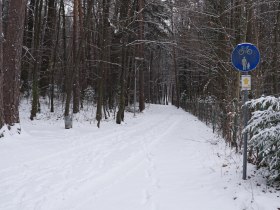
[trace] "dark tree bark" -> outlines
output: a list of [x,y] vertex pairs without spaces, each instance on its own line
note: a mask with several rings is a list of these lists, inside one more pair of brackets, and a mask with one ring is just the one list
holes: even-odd
[[[74,85],[74,80],[76,72],[77,58],[78,37],[78,31],[77,27],[78,23],[78,0],[74,0],[73,11],[73,29],[72,48],[72,67],[67,68],[65,85],[66,87],[66,97],[65,114],[64,112],[65,117],[69,117],[70,113],[70,106],[72,95],[73,90],[75,83]],[[64,40],[66,40],[66,37],[64,37]]]
[[[3,32],[2,27],[2,0],[0,0],[0,130],[3,127],[4,123],[4,118],[3,95],[3,62],[3,39],[4,37],[2,35]],[[1,136],[1,132],[0,134]]]
[[273,36],[274,42],[272,47],[273,51],[272,60],[272,69],[273,73],[272,74],[273,81],[272,89],[272,93],[275,95],[279,94],[279,75],[278,70],[279,66],[278,57],[279,52],[278,51],[279,41],[280,23],[280,3],[278,3],[278,8],[276,16],[275,24],[273,30]]
[[122,124],[121,123],[124,119],[125,101],[125,73],[126,69],[125,64],[125,57],[126,51],[125,46],[122,46],[122,63],[120,77],[120,88],[119,105],[116,119],[116,123],[118,124]]
[[27,25],[27,38],[26,36],[27,43],[26,43],[28,48],[30,49],[32,47],[33,35],[34,22],[35,6],[35,0],[30,0],[29,7],[28,5]]
[[56,36],[54,46],[52,50],[51,61],[50,59],[49,65],[51,78],[50,98],[51,106],[50,111],[53,112],[54,112],[54,107],[55,83],[55,70],[57,62],[57,58],[59,41],[60,32],[61,16],[62,9],[63,5],[61,3],[59,4],[58,19],[57,24],[55,32]]
[[39,80],[38,76],[41,58],[39,50],[40,46],[40,39],[41,19],[41,14],[43,5],[43,1],[41,0],[36,0],[35,9],[35,17],[34,34],[33,39],[34,37],[33,44],[33,48],[34,46],[33,52],[35,59],[33,67],[32,76],[32,105],[30,119],[33,120],[37,113],[39,108],[38,109],[39,97]]
[[121,56],[120,60],[121,58],[120,77],[119,75],[120,81],[120,86],[119,103],[118,110],[116,118],[116,123],[119,124],[124,120],[125,100],[125,82],[126,62],[126,45],[128,37],[127,30],[125,29],[127,22],[128,13],[129,1],[127,0],[123,0],[122,2],[121,0],[120,15],[120,30]]
[[176,102],[175,104],[178,109],[180,107],[180,103],[179,88],[178,76],[177,63],[177,59],[175,46],[173,46],[173,56],[172,54],[173,60],[174,70],[175,86],[176,98]]
[[44,96],[46,95],[50,82],[50,73],[51,63],[50,65],[52,52],[54,45],[55,26],[56,20],[56,13],[55,0],[48,0],[47,11],[47,17],[46,28],[44,37],[43,52],[44,52],[42,56],[42,63],[40,71],[40,81],[39,83],[41,95]]
[[4,102],[5,100],[4,109],[5,123],[11,126],[19,122],[19,109],[20,83],[21,63],[22,43],[23,39],[24,23],[25,16],[26,0],[18,0],[14,1],[10,1],[7,20],[7,30],[5,35],[5,41],[3,45],[3,49],[5,53],[3,56],[4,76],[4,89],[3,87],[4,95]]
[[139,37],[141,44],[140,42],[139,49],[139,56],[141,59],[141,64],[139,67],[139,109],[141,113],[145,108],[145,104],[144,87],[144,47],[144,16],[143,12],[144,8],[144,0],[138,0],[139,12]]
[[152,51],[150,53],[149,69],[149,78],[148,89],[149,93],[148,98],[149,103],[153,103],[153,71],[154,71],[153,67],[154,55]]
[[64,50],[63,56],[65,75],[65,83],[66,95],[65,108],[64,115],[65,117],[69,117],[70,115],[70,106],[72,94],[73,80],[73,74],[69,67],[67,65],[67,52],[66,35],[67,37],[66,30],[66,21],[65,6],[63,0],[61,0],[62,9],[63,17],[63,52]]
[[174,105],[178,108],[180,107],[180,101],[179,90],[178,73],[177,62],[177,58],[175,44],[176,44],[175,35],[174,20],[173,9],[173,5],[171,8],[172,12],[171,21],[172,32],[173,34],[172,38],[174,43],[173,42],[172,50],[173,66],[174,72],[174,76],[175,88],[174,90],[176,94],[176,99],[173,95],[173,101],[174,99],[176,100]]
[[80,0],[74,0],[73,22],[73,59],[72,57],[73,63],[73,109],[73,113],[78,113],[79,111],[80,86],[79,85],[79,63],[80,65],[79,51],[81,46],[79,46],[79,28],[82,27],[79,23],[80,23],[79,20],[80,20],[79,15]]
[[24,46],[26,46],[26,52],[24,53],[25,55],[22,64],[21,76],[22,82],[21,92],[23,92],[27,91],[29,96],[30,87],[29,86],[29,81],[31,73],[30,69],[32,69],[31,61],[33,60],[33,55],[31,54],[32,48],[33,34],[34,22],[35,4],[35,0],[30,0],[30,2],[27,9],[27,13],[25,23],[26,30],[24,34]]
[[[88,83],[87,79],[88,77],[86,58],[86,53],[88,49],[87,44],[87,37],[88,39],[87,32],[88,32],[90,27],[89,22],[89,15],[91,12],[92,7],[90,8],[85,7],[86,0],[83,0],[83,6],[80,2],[79,11],[80,31],[80,48],[79,52],[80,60],[79,84],[80,88],[79,89],[79,103],[80,107],[78,108],[83,109],[84,107],[84,103],[85,91],[87,87]],[[88,3],[90,7],[91,2],[87,0],[87,5]]]
[[110,47],[109,44],[108,36],[109,30],[110,25],[108,21],[109,15],[110,4],[110,0],[103,0],[103,5],[102,30],[102,34],[100,38],[101,49],[100,69],[99,76],[98,95],[97,110],[96,115],[96,119],[98,122],[97,126],[100,127],[100,123],[102,118],[102,106],[104,106],[104,88],[106,80],[106,74],[109,60],[108,60],[110,56],[108,55],[110,51],[109,50]]

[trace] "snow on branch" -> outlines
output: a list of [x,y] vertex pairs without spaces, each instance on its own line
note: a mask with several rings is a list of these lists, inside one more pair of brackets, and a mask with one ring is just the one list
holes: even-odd
[[268,96],[264,97],[264,96],[257,99],[252,100],[246,103],[247,106],[253,110],[251,119],[249,120],[248,125],[244,130],[248,132],[251,137],[249,143],[249,145],[252,149],[251,153],[255,155],[255,160],[253,160],[257,165],[258,167],[267,166],[270,172],[270,177],[268,178],[272,181],[279,180],[280,178],[280,97]]

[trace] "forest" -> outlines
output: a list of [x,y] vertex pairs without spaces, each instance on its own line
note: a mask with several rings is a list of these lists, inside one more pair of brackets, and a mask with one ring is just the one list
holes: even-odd
[[[116,112],[115,122],[120,125],[125,119],[125,110],[132,110],[133,105],[137,104],[137,111],[142,112],[148,103],[165,105],[170,103],[195,115],[201,120],[212,126],[214,132],[219,133],[231,147],[235,148],[237,152],[241,150],[243,122],[242,115],[243,93],[240,87],[240,72],[234,69],[231,63],[231,53],[236,45],[242,43],[252,43],[258,47],[261,55],[261,61],[257,68],[249,73],[252,78],[252,89],[249,94],[249,99],[258,99],[260,103],[264,102],[263,108],[276,103],[273,109],[277,114],[273,117],[275,139],[268,149],[261,150],[258,142],[251,149],[251,161],[262,165],[267,152],[279,152],[279,100],[280,0],[274,0],[0,0],[0,128],[6,125],[10,127],[20,124],[19,107],[21,99],[27,98],[32,105],[30,111],[30,119],[35,120],[40,110],[41,99],[48,99],[51,113],[56,109],[55,100],[64,104],[64,118],[71,120],[72,115],[79,112],[88,100],[96,109],[97,127],[101,126],[101,121]],[[280,163],[278,156],[276,167],[279,175]],[[266,96],[274,97],[269,100],[259,98]],[[253,108],[261,108],[255,104]]]

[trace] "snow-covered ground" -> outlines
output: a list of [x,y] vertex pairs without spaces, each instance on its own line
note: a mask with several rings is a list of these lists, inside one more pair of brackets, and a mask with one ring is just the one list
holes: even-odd
[[251,178],[246,181],[242,180],[242,156],[236,154],[225,146],[222,140],[216,137],[207,126],[200,122],[193,116],[181,110],[171,106],[150,105],[145,112],[134,117],[132,113],[127,113],[125,121],[122,125],[116,125],[112,119],[102,123],[99,130],[93,120],[94,112],[89,110],[77,116],[72,129],[68,130],[64,129],[63,119],[55,114],[39,115],[40,120],[28,121],[29,109],[23,106],[21,113],[22,134],[0,139],[0,210],[280,210],[280,191],[266,186],[265,181],[259,173],[254,171],[254,167],[249,165],[248,174]]

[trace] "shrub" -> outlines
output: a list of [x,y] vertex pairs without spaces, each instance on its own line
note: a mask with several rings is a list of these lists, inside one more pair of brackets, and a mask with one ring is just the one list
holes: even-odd
[[251,153],[255,164],[259,167],[265,166],[269,168],[270,174],[269,179],[274,181],[279,180],[280,176],[280,97],[266,96],[268,97],[263,97],[249,101],[246,105],[253,110],[251,119],[249,120],[248,125],[244,130],[250,134],[249,146],[251,149]]

